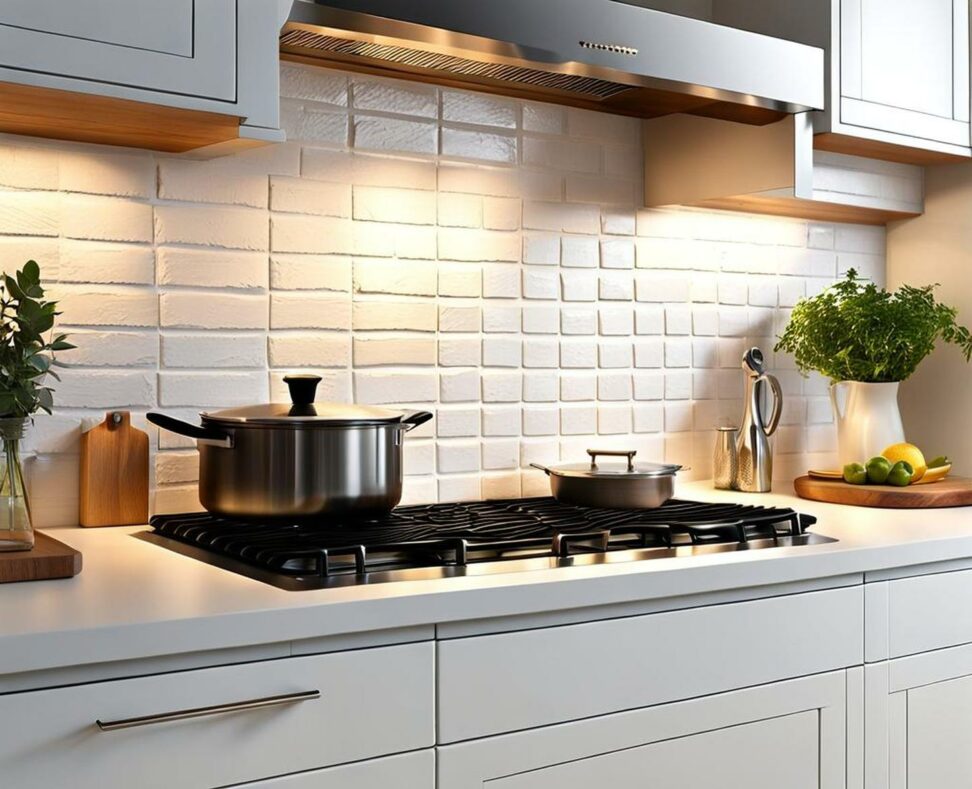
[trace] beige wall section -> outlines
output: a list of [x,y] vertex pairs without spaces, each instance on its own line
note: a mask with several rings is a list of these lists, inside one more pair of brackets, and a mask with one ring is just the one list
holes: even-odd
[[[936,282],[941,284],[937,297],[959,309],[960,320],[966,325],[972,325],[972,163],[928,168],[926,176],[926,213],[918,218],[892,224],[888,230],[887,262],[889,288],[907,284],[921,285]],[[923,362],[916,375],[902,386],[900,399],[907,437],[932,455],[947,454],[956,462],[955,472],[972,476],[972,365],[967,365],[956,348],[945,345]]]

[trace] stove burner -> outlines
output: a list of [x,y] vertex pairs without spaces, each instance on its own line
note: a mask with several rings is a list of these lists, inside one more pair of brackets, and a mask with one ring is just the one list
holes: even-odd
[[674,499],[653,510],[615,510],[573,506],[546,497],[540,498],[409,506],[376,517],[304,522],[265,523],[222,518],[206,513],[153,516],[152,530],[135,536],[287,589],[305,589],[362,583],[513,571],[563,565],[669,557],[699,553],[827,542],[831,539],[806,532],[816,519],[789,509],[737,504],[712,504]]

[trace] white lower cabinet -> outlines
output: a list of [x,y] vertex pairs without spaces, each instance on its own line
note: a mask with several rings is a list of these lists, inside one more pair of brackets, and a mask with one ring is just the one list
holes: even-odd
[[308,772],[239,785],[239,789],[434,789],[435,784],[434,765],[434,751],[430,749],[423,751]]
[[847,672],[839,671],[709,697],[621,713],[439,748],[437,761],[438,789],[481,789],[487,785],[492,789],[588,789],[599,786],[624,789],[773,789],[843,789],[847,784],[848,749],[858,748],[859,731],[847,728]]
[[867,774],[866,789],[968,789],[972,784],[972,645],[965,645],[868,666],[865,670],[867,688],[866,717],[868,727],[866,752]]
[[[4,789],[133,789],[208,789],[429,748],[435,744],[433,644],[428,642],[257,662],[0,695],[0,786]],[[322,778],[321,787],[359,786]],[[294,783],[302,789],[314,783]],[[377,785],[361,782],[362,789]]]

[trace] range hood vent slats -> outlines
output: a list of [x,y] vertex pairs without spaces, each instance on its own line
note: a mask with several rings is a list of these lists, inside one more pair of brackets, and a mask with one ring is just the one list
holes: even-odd
[[589,98],[606,99],[631,89],[630,86],[589,77],[545,71],[514,65],[476,61],[452,55],[397,46],[346,39],[302,29],[292,29],[282,32],[280,43],[289,50],[308,49],[414,68],[445,73],[450,77],[465,76],[528,85],[577,94]]

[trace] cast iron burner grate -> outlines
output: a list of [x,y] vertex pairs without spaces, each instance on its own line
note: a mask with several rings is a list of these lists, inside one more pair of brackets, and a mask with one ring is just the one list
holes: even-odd
[[408,506],[372,518],[354,517],[315,521],[269,523],[229,519],[205,513],[154,516],[149,523],[154,529],[136,536],[208,562],[291,590],[388,581],[471,575],[613,561],[624,561],[825,542],[832,540],[806,531],[817,519],[788,509],[753,505],[704,503],[674,499],[653,510],[612,510],[567,505],[547,497],[540,498]]

